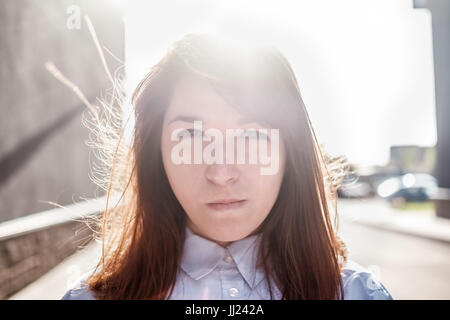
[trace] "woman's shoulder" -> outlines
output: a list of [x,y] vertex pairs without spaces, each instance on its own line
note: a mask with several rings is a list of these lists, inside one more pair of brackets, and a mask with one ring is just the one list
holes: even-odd
[[381,282],[377,278],[374,273],[355,262],[348,259],[342,271],[342,275],[344,290],[344,299],[349,300],[393,300],[393,298],[389,292]]
[[76,281],[75,280],[75,285],[65,293],[61,300],[94,300],[96,299],[93,294],[88,285],[85,281],[89,273],[87,273],[82,276]]

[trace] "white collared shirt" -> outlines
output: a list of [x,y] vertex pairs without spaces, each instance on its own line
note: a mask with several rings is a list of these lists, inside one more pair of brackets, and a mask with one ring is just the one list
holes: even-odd
[[[178,272],[175,286],[172,295],[167,299],[172,300],[190,299],[195,300],[226,300],[230,299],[242,300],[249,299],[254,300],[271,299],[263,270],[256,264],[258,251],[261,239],[260,233],[231,243],[225,248],[214,242],[195,234],[186,226],[186,237],[184,245],[181,267]],[[342,272],[344,291],[344,299],[369,300],[376,300],[393,299],[382,283],[372,273],[353,261],[348,261]],[[76,287],[67,292],[61,299],[95,299],[85,283],[81,279]],[[274,299],[281,299],[281,293],[272,281]]]

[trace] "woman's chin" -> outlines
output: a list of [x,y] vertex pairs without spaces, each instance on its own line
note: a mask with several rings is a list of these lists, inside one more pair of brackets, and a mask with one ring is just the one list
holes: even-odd
[[222,242],[232,242],[240,240],[244,238],[250,234],[252,230],[242,230],[235,228],[223,226],[219,227],[219,228],[215,227],[210,229],[213,236],[213,237],[210,238],[215,241]]

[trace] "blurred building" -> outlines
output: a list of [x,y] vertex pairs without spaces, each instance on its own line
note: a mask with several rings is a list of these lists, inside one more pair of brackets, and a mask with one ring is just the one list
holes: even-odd
[[373,181],[379,181],[385,176],[392,174],[400,174],[408,172],[421,172],[430,173],[437,179],[439,188],[437,195],[434,199],[436,211],[436,216],[441,217],[450,218],[450,171],[448,166],[450,162],[450,81],[449,73],[450,67],[450,15],[450,1],[446,0],[412,0],[413,8],[430,10],[432,24],[433,56],[436,104],[437,140],[435,150],[412,146],[397,146],[391,148],[391,160],[386,168],[380,168],[375,173],[362,178],[370,181],[372,185],[377,184]]
[[385,168],[391,171],[398,171],[400,174],[409,172],[424,173],[435,175],[436,155],[436,146],[429,147],[425,147],[413,145],[404,145],[400,146],[390,146],[390,161]]
[[428,9],[431,14],[432,20],[433,55],[435,86],[436,106],[437,134],[437,160],[436,164],[435,175],[438,181],[441,196],[436,201],[436,212],[437,216],[450,218],[450,171],[448,166],[450,162],[450,81],[449,73],[450,67],[450,1],[446,0],[413,0],[414,8]]

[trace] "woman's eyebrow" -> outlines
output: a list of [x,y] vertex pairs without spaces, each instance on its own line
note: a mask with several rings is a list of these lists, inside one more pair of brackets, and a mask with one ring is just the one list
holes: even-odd
[[268,127],[267,124],[262,121],[255,119],[248,118],[246,117],[242,117],[238,122],[239,125],[251,123],[254,123],[259,125],[263,127]]
[[187,115],[180,115],[176,116],[167,122],[169,124],[176,121],[180,121],[192,123],[195,121],[202,121],[202,119],[201,118]]
[[[181,121],[185,122],[192,123],[195,121],[201,121],[203,120],[199,117],[188,115],[177,115],[168,121],[167,124],[169,124],[176,121]],[[253,123],[257,124],[263,127],[268,127],[267,124],[262,121],[255,119],[245,117],[241,118],[237,121],[238,125]]]

